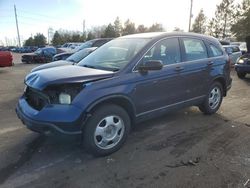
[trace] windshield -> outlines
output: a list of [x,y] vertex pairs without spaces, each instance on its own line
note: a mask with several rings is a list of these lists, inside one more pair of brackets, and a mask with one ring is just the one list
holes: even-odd
[[94,52],[82,60],[80,62],[78,65],[97,69],[108,70],[113,71],[117,71],[121,69],[127,65],[130,61],[141,49],[148,41],[148,39],[141,39],[131,38],[129,39],[123,38],[119,39],[116,39],[109,42],[105,44],[98,49]]
[[37,54],[41,54],[42,53],[42,49],[38,48],[40,49],[38,49],[33,53]]
[[88,55],[93,51],[95,50],[93,49],[85,49],[81,50],[73,54],[66,59],[67,61],[71,61],[72,62],[77,63],[82,60],[82,59]]

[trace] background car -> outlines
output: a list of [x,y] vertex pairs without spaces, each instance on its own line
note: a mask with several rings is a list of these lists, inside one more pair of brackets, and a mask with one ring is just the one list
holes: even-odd
[[69,65],[73,65],[78,63],[79,62],[84,58],[94,51],[98,47],[94,47],[90,48],[86,48],[79,51],[75,53],[70,56],[65,60],[61,60],[52,62],[48,64],[41,65],[31,70],[31,72],[39,71],[40,70],[55,67]]
[[239,47],[243,55],[247,52],[247,49],[246,42],[244,42],[240,44]]
[[223,48],[224,48],[226,52],[229,56],[233,65],[235,65],[237,61],[237,60],[242,54],[242,53],[239,48],[239,46],[235,45],[224,45]]
[[53,61],[62,60],[64,60],[77,51],[79,51],[86,48],[96,47],[100,47],[101,46],[107,42],[113,39],[111,38],[98,38],[100,39],[96,39],[90,40],[84,43],[80,46],[76,48],[74,49],[76,50],[73,50],[65,52],[58,54],[53,57]]
[[8,51],[0,51],[0,67],[8,67],[13,65],[12,59],[13,60],[12,54]]
[[41,48],[37,49],[34,53],[29,53],[22,56],[22,62],[27,63],[46,63],[52,61],[52,58],[57,52],[56,48],[52,47],[43,47],[45,48]]
[[248,53],[246,53],[243,55],[238,59],[236,64],[235,65],[235,69],[237,73],[238,77],[242,79],[243,78],[247,75],[245,74],[250,74],[250,54]]

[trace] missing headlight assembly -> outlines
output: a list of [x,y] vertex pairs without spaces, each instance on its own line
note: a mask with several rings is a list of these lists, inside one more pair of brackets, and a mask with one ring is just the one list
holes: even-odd
[[51,105],[52,104],[71,104],[71,103],[77,94],[84,88],[84,84],[82,83],[68,83],[70,84],[55,85],[51,85],[47,87],[44,91],[45,94],[49,97]]

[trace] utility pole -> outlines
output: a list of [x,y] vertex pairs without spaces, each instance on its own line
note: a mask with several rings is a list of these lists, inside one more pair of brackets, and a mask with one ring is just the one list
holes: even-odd
[[189,27],[188,31],[190,32],[191,28],[191,20],[193,16],[192,13],[193,4],[193,0],[191,0],[190,12],[189,21]]
[[85,32],[85,20],[83,20],[83,35]]
[[14,3],[14,7],[15,17],[17,30],[18,40],[19,47],[21,47],[20,36],[19,32],[18,23],[16,11],[16,7]]
[[50,41],[51,37],[53,34],[53,28],[49,27],[48,30],[48,45],[50,45]]

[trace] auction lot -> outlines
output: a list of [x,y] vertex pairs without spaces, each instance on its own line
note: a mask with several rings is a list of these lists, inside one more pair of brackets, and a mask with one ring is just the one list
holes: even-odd
[[242,187],[250,187],[250,85],[250,78],[249,74],[244,80],[240,80],[232,70],[233,85],[217,114],[210,116],[205,116],[195,107],[188,108],[180,111],[169,113],[164,116],[136,125],[124,146],[118,152],[106,157],[96,158],[85,152],[80,143],[81,138],[66,136],[41,136],[25,128],[15,114],[15,106],[19,97],[23,92],[24,85],[23,80],[25,75],[38,64],[21,64],[20,59],[20,54],[13,54],[15,66],[10,68],[0,68],[0,75],[0,118],[0,187],[87,187],[101,187],[105,188],[130,187],[219,187],[227,188]]

